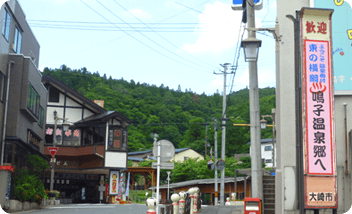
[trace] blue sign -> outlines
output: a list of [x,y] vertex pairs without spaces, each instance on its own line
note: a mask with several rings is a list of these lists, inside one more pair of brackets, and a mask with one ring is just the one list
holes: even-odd
[[325,8],[334,9],[334,12],[332,16],[332,45],[334,86],[334,90],[347,91],[352,91],[352,74],[351,70],[352,64],[352,22],[349,21],[352,20],[352,0],[314,0],[314,8]]
[[[232,9],[235,10],[242,10],[242,6],[243,0],[232,0]],[[254,0],[255,5],[254,9],[257,10],[261,10],[263,6],[263,0]]]
[[[234,5],[241,4],[242,6],[243,0],[232,0],[232,4]],[[254,3],[258,3],[260,1],[258,0],[254,0]]]

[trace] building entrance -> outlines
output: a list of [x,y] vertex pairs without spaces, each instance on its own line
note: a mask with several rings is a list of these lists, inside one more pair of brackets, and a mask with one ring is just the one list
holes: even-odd
[[[79,174],[55,173],[54,186],[54,190],[58,190],[60,193],[59,199],[61,203],[65,204],[70,203],[99,203],[99,193],[98,189],[99,185],[99,175]],[[46,178],[45,187],[46,189],[50,189],[50,173],[45,173],[45,180]]]

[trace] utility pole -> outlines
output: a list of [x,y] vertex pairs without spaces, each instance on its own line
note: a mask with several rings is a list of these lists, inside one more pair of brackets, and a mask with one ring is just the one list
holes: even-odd
[[[225,161],[225,153],[226,129],[226,75],[232,73],[227,73],[227,66],[231,64],[229,63],[223,63],[225,64],[220,64],[224,69],[225,70],[221,73],[219,73],[224,75],[223,94],[223,115],[221,119],[222,121],[222,140],[221,155],[221,159]],[[220,205],[224,205],[225,204],[224,195],[225,187],[224,183],[225,173],[225,169],[224,167],[221,171],[221,176],[220,195]],[[214,74],[216,74],[215,71]]]
[[[251,149],[252,153],[251,158],[252,187],[252,197],[259,198],[263,199],[263,184],[261,156],[261,140],[260,119],[259,96],[258,82],[257,65],[257,61],[249,61],[249,84],[250,88],[249,92],[250,96],[250,121]],[[247,24],[248,28],[255,28],[255,21],[254,0],[247,0]],[[256,32],[252,30],[248,30],[248,38],[256,38]]]
[[208,143],[207,142],[207,131],[209,123],[203,123],[201,124],[206,126],[205,135],[205,151],[204,158],[206,158],[207,152]]
[[215,149],[214,153],[215,159],[215,181],[214,185],[215,189],[215,194],[213,195],[215,195],[214,199],[215,197],[215,202],[214,206],[218,206],[218,172],[216,162],[217,164],[217,119],[214,119],[214,145]]

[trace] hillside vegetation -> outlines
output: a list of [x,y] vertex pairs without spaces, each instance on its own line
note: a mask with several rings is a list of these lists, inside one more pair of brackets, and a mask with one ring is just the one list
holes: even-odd
[[[127,81],[123,79],[114,79],[105,75],[101,76],[98,72],[90,73],[86,68],[76,69],[71,69],[64,65],[56,69],[45,68],[42,73],[43,76],[49,74],[77,91],[86,97],[92,100],[105,100],[104,109],[118,111],[134,122],[128,128],[128,151],[136,151],[152,149],[153,143],[153,133],[157,133],[160,139],[166,139],[172,142],[176,148],[182,148],[186,147],[191,148],[203,154],[205,149],[205,136],[206,128],[204,123],[209,123],[207,133],[208,144],[209,142],[212,148],[214,144],[214,127],[213,118],[218,119],[218,151],[221,151],[221,134],[220,119],[222,116],[222,96],[218,93],[214,93],[213,95],[197,94],[188,89],[182,92],[180,84],[177,90],[173,90],[163,84],[159,86],[136,82],[133,80]],[[250,140],[250,127],[243,127],[233,126],[234,123],[239,124],[249,124],[249,91],[247,88],[232,93],[227,96],[227,109],[226,113],[229,120],[226,126],[226,156],[230,157],[237,153],[249,153],[249,147],[247,144]],[[259,90],[260,96],[260,115],[271,114],[271,109],[275,107],[275,88],[265,88]],[[268,128],[262,131],[262,138],[272,138],[272,129]],[[268,125],[272,122],[268,117]]]

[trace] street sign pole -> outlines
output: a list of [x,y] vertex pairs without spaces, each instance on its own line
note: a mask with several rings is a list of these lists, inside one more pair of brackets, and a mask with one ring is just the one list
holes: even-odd
[[154,141],[155,143],[153,144],[157,143],[157,147],[158,151],[157,156],[157,205],[156,209],[157,213],[158,214],[159,210],[159,191],[160,175],[160,141],[157,142],[156,139],[157,141],[157,134],[154,134]]

